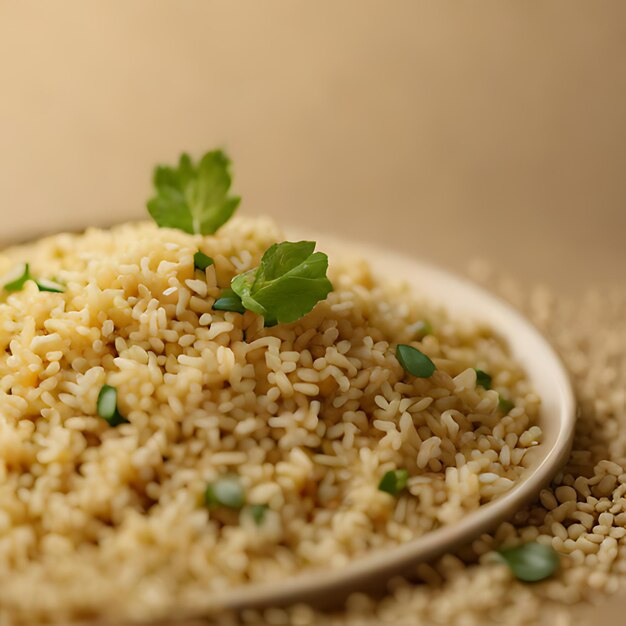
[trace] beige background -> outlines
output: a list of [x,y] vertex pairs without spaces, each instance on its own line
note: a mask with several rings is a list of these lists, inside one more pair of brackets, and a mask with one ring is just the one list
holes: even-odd
[[236,188],[243,196],[242,212],[267,213],[294,224],[338,231],[352,238],[376,241],[460,270],[472,256],[487,257],[524,280],[542,280],[567,290],[623,282],[626,277],[626,2],[525,2],[521,1],[443,2],[345,0],[218,2],[207,0],[0,0],[0,215],[25,235],[44,230],[61,215],[69,226],[86,221],[111,221],[142,215],[153,163],[173,160],[183,148],[195,154],[220,144],[228,149],[235,163]]
[[183,148],[196,154],[215,145],[225,145],[235,161],[237,190],[243,195],[245,213],[265,213],[313,228],[337,228],[353,238],[378,241],[459,269],[471,255],[488,256],[517,274],[575,288],[582,284],[601,284],[626,278],[626,2],[444,2],[343,0],[224,2],[184,0],[0,0],[0,212],[25,229],[43,229],[54,214],[66,214],[68,225],[93,210],[101,219],[112,220],[142,213],[153,163],[173,160]]

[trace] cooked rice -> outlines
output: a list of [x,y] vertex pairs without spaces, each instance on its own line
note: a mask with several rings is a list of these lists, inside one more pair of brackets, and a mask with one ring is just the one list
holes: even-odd
[[[591,290],[570,297],[544,287],[527,287],[510,278],[501,276],[486,264],[478,262],[472,270],[473,277],[499,293],[527,315],[551,340],[571,372],[579,407],[575,442],[568,464],[536,502],[492,533],[484,535],[456,555],[448,555],[431,564],[418,565],[411,580],[396,579],[374,599],[355,593],[343,609],[332,614],[315,613],[310,607],[300,606],[285,610],[275,608],[261,613],[250,611],[241,616],[247,624],[283,624],[343,626],[377,626],[382,623],[397,626],[539,626],[586,626],[599,618],[593,604],[607,608],[609,595],[626,592],[626,288],[622,285]],[[507,567],[493,559],[494,548],[532,539],[553,546],[561,555],[561,569],[553,578],[541,583],[529,584],[516,581]]]
[[[340,567],[365,551],[401,543],[457,519],[508,490],[521,475],[526,450],[540,442],[541,430],[534,425],[540,402],[501,341],[474,321],[449,319],[444,311],[412,298],[404,286],[375,281],[366,263],[330,261],[335,291],[300,322],[264,329],[257,315],[212,311],[212,303],[234,275],[256,266],[264,249],[282,237],[272,222],[237,218],[213,237],[203,238],[143,224],[54,236],[0,255],[0,274],[27,260],[34,275],[64,281],[65,294],[40,293],[32,281],[0,305],[0,619],[5,623],[88,618],[95,616],[143,618],[160,615],[175,605],[201,605],[208,592],[254,581],[282,579],[309,567]],[[247,516],[209,510],[201,504],[207,483],[229,472],[239,475],[249,501],[271,507],[260,528]],[[438,370],[430,380],[405,376],[392,351],[397,342],[412,342],[434,360]],[[96,398],[104,383],[117,387],[121,411],[131,422],[114,429],[96,415]],[[409,489],[397,499],[377,489],[384,472],[400,467],[410,470]],[[612,491],[620,473],[609,465],[589,488],[605,497]],[[200,248],[215,260],[201,281],[194,273],[193,255]],[[493,375],[493,391],[476,386],[475,366]],[[515,400],[515,408],[504,418],[497,408],[499,392]],[[435,332],[417,341],[416,329],[427,318]],[[560,550],[568,542],[560,526],[555,528]],[[552,513],[551,526],[574,512]],[[488,552],[493,542],[485,537],[478,552]],[[567,502],[577,494],[562,491],[556,498]],[[586,534],[591,521],[580,518]]]

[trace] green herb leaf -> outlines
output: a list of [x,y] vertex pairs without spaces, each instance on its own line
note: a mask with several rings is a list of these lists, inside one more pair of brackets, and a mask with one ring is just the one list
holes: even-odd
[[436,366],[429,357],[417,349],[411,346],[403,344],[398,344],[396,351],[396,357],[405,371],[418,378],[427,378],[433,375],[436,370]]
[[54,281],[41,279],[35,281],[36,284],[40,292],[63,293],[65,290],[64,286]]
[[222,151],[216,150],[205,154],[196,166],[186,153],[181,156],[177,167],[160,166],[155,169],[153,180],[156,194],[148,203],[148,211],[159,226],[179,229],[191,234],[213,234],[232,217],[240,202],[240,198],[228,195],[231,184],[230,161]]
[[498,550],[498,553],[519,580],[526,582],[535,582],[543,580],[555,573],[559,567],[559,556],[551,546],[547,546],[536,542],[530,542],[516,547]]
[[24,263],[17,266],[9,275],[4,278],[6,282],[3,287],[4,290],[8,292],[14,292],[21,291],[28,280],[32,280],[32,277],[30,273],[30,267],[28,263]]
[[28,263],[24,263],[17,266],[5,280],[9,281],[4,284],[3,289],[8,292],[17,292],[23,289],[27,281],[32,280],[37,286],[40,292],[64,293],[65,289],[63,285],[57,282],[43,279],[35,279],[30,272],[30,267]]
[[99,394],[97,402],[97,411],[99,416],[109,423],[110,426],[115,427],[125,423],[129,423],[129,421],[120,414],[117,405],[117,392],[116,388],[108,385],[104,385]]
[[408,479],[408,471],[405,469],[390,470],[383,476],[379,484],[379,490],[395,496],[405,489]]
[[289,323],[299,319],[311,311],[317,303],[325,299],[332,290],[332,285],[326,276],[328,265],[328,258],[326,254],[314,251],[316,243],[308,241],[284,242],[272,245],[264,254],[258,267],[234,278],[231,285],[234,292],[239,295],[245,308],[264,317],[267,326],[277,323]]
[[491,389],[492,381],[492,377],[484,371],[479,369],[475,369],[476,372],[477,384],[481,386],[487,390]]
[[415,325],[415,331],[419,337],[422,337],[433,334],[433,329],[431,323],[425,319]]
[[197,251],[194,256],[194,265],[195,269],[197,269],[201,271],[205,271],[208,267],[214,264],[214,260],[200,251]]
[[226,475],[209,484],[206,489],[205,494],[205,502],[209,507],[222,506],[233,509],[240,509],[244,507],[246,500],[244,490],[238,478],[232,475]]
[[257,526],[261,526],[265,519],[266,514],[269,508],[267,504],[259,504],[246,507],[246,510]]
[[499,408],[503,413],[507,414],[514,408],[515,404],[511,400],[507,399],[500,395],[499,397],[499,401],[498,402]]
[[212,308],[215,310],[236,312],[243,314],[246,310],[242,303],[241,298],[231,289],[224,289],[221,294],[219,299],[216,300]]

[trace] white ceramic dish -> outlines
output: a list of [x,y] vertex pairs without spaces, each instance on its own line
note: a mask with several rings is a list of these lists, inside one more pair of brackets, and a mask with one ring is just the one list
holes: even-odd
[[[208,606],[221,606],[238,609],[246,607],[282,604],[305,601],[321,606],[331,604],[350,591],[367,589],[374,585],[380,590],[381,579],[406,571],[417,563],[429,560],[458,548],[512,516],[521,507],[532,500],[564,464],[572,445],[575,420],[575,400],[566,370],[549,344],[531,324],[507,304],[467,280],[418,260],[371,246],[350,243],[331,237],[290,231],[290,240],[305,238],[318,240],[318,248],[328,252],[330,259],[348,255],[367,258],[378,275],[405,281],[420,295],[446,308],[452,317],[469,317],[483,321],[507,342],[512,354],[522,365],[542,401],[540,424],[544,435],[542,444],[527,454],[527,468],[521,480],[508,492],[496,500],[469,514],[459,523],[441,528],[394,548],[369,554],[338,570],[311,570],[277,583],[261,583],[234,589],[206,599]],[[23,229],[13,232],[2,233],[3,243],[25,239]],[[190,613],[189,608],[180,607],[175,616],[177,620]],[[68,225],[58,224],[58,231],[66,229]]]
[[468,280],[419,260],[368,245],[346,242],[333,237],[290,231],[290,240],[306,238],[317,240],[319,249],[328,253],[331,259],[349,255],[368,259],[377,275],[407,282],[417,294],[445,307],[451,316],[481,320],[506,341],[512,354],[523,367],[542,401],[540,424],[543,431],[543,440],[541,445],[529,451],[526,457],[527,466],[522,478],[511,490],[496,500],[470,513],[459,523],[443,527],[397,547],[369,554],[338,570],[309,571],[279,583],[255,584],[221,594],[212,600],[232,608],[240,608],[306,601],[318,606],[331,605],[347,592],[372,588],[381,590],[381,579],[407,571],[419,562],[427,561],[458,548],[513,516],[515,512],[534,499],[540,491],[564,465],[572,446],[575,422],[575,400],[568,374],[556,353],[533,325],[506,303]]

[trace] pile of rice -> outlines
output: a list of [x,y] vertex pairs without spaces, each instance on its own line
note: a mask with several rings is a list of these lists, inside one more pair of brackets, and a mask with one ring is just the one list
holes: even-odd
[[[276,608],[260,613],[249,611],[239,617],[248,624],[283,624],[345,626],[487,626],[497,624],[509,626],[586,626],[603,616],[593,605],[606,607],[612,602],[607,596],[626,593],[626,286],[620,285],[585,291],[573,297],[541,286],[524,286],[509,277],[503,277],[483,262],[472,267],[472,277],[508,299],[540,328],[559,351],[572,376],[579,407],[576,437],[569,463],[537,501],[491,534],[483,536],[456,555],[447,555],[431,565],[421,564],[409,580],[396,579],[374,599],[358,594],[351,597],[342,611],[322,615],[303,605],[284,610]],[[554,577],[542,583],[528,584],[516,581],[507,567],[493,558],[493,550],[503,545],[532,540],[552,546],[561,554],[561,569]],[[612,618],[622,614],[624,601],[613,610]]]
[[[214,237],[204,238],[142,224],[56,236],[0,254],[0,274],[27,260],[34,276],[63,281],[65,294],[41,293],[32,281],[0,304],[0,624],[53,620],[158,616],[175,605],[203,606],[208,593],[250,582],[282,579],[309,567],[336,568],[369,550],[399,544],[457,519],[508,490],[522,474],[526,451],[540,442],[541,431],[535,424],[540,401],[500,340],[475,322],[449,319],[444,312],[411,297],[403,286],[377,281],[364,262],[331,263],[330,277],[336,290],[300,322],[265,329],[257,315],[212,311],[212,304],[234,275],[256,266],[265,248],[284,237],[271,222],[236,218]],[[562,489],[542,495],[557,549],[564,551],[571,531],[561,523],[578,510],[579,537],[616,518],[610,502],[598,520],[595,505],[612,493],[623,470],[605,462],[593,482],[562,477]],[[207,484],[227,474],[238,475],[250,503],[270,506],[261,526],[245,515],[206,509],[202,500]],[[394,355],[395,343],[411,343],[433,358],[438,370],[430,380],[406,376]],[[96,398],[104,383],[117,387],[121,412],[131,422],[114,428],[96,415]],[[396,498],[377,489],[382,475],[395,468],[409,469],[408,490]],[[578,560],[618,553],[617,539],[608,531],[596,536],[614,541],[603,553],[593,538],[578,550]],[[194,272],[193,255],[199,248],[216,261],[202,276]],[[495,540],[487,537],[473,547],[482,554],[515,529],[507,524]],[[492,391],[476,385],[476,367],[493,375]],[[507,417],[498,408],[499,394],[516,402]],[[521,532],[524,538],[545,537],[545,528],[535,525]],[[498,581],[509,578],[501,569],[486,569],[482,575]],[[442,569],[420,568],[424,578],[436,582]],[[588,446],[574,459],[588,464],[595,451]],[[520,523],[534,524],[539,510],[532,509]],[[576,509],[578,496],[593,498],[584,510]],[[434,334],[419,334],[425,319],[433,326]],[[303,613],[298,619],[316,619],[308,609],[294,609]],[[273,617],[283,621],[291,614],[278,611]],[[249,613],[248,619],[270,619]]]

